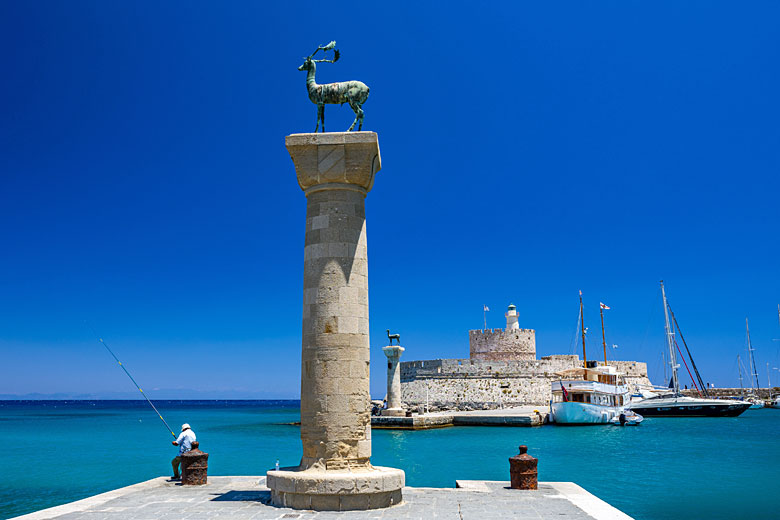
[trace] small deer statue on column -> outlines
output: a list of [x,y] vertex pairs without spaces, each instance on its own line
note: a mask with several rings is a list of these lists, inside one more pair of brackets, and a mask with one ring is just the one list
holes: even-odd
[[318,85],[315,80],[316,68],[316,63],[323,62],[334,63],[338,60],[340,55],[338,50],[334,50],[334,56],[333,60],[312,58],[320,50],[326,52],[335,48],[336,42],[332,41],[324,46],[320,46],[309,56],[305,58],[303,63],[297,70],[307,71],[306,84],[310,100],[318,106],[317,123],[315,130],[316,134],[322,121],[322,132],[325,132],[324,123],[324,104],[341,104],[348,103],[355,113],[355,119],[347,131],[352,131],[355,125],[359,121],[358,132],[362,129],[364,113],[361,107],[368,97],[369,93],[369,87],[360,81],[349,81]]

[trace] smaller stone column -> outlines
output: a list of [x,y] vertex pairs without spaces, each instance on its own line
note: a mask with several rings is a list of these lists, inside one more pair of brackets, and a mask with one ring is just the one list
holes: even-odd
[[389,345],[382,349],[388,359],[387,370],[387,409],[381,411],[383,416],[401,416],[405,415],[401,400],[400,366],[399,364],[401,355],[405,349],[399,345]]

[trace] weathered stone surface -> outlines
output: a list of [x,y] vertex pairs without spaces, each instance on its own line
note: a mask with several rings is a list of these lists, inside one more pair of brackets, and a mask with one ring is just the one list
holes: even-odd
[[405,476],[403,470],[381,467],[351,471],[347,470],[342,471],[310,469],[302,471],[297,468],[287,468],[277,471],[268,471],[266,479],[268,487],[273,490],[272,503],[278,506],[299,509],[311,508],[317,510],[341,511],[385,507],[377,504],[394,502],[398,503],[401,498],[401,490],[405,484]]
[[[552,355],[539,360],[491,361],[468,359],[447,359],[400,362],[402,399],[405,408],[414,408],[428,404],[431,410],[459,410],[492,409],[514,406],[549,404],[551,397],[551,383],[559,378],[554,374],[562,371],[583,366],[577,355]],[[625,377],[629,388],[635,388],[640,385],[649,385],[646,363],[629,361],[610,361]]]
[[382,349],[387,358],[387,408],[382,411],[382,415],[393,416],[401,416],[405,414],[402,404],[400,369],[399,363],[401,354],[406,350],[399,345],[392,346],[387,346]]
[[529,329],[521,329],[469,330],[470,358],[474,360],[499,361],[530,360],[536,360],[535,330]]
[[[236,477],[219,476],[209,478],[209,485],[183,487],[162,477],[20,517],[14,520],[134,520],[180,518],[199,520],[269,520],[283,518],[310,520],[334,517],[338,514],[307,511],[312,505],[312,496],[292,495],[289,500],[296,502],[298,511],[270,505],[278,493],[267,488],[263,477],[251,476]],[[455,480],[457,488],[404,488],[403,502],[400,491],[358,496],[339,495],[342,509],[363,509],[368,501],[368,510],[349,512],[345,517],[366,520],[380,518],[388,520],[448,518],[465,520],[508,519],[563,519],[572,520],[601,519],[621,520],[629,517],[573,483],[539,483],[537,491],[508,490],[509,482]],[[378,512],[371,509],[392,506],[389,510]]]
[[[372,132],[296,134],[286,137],[286,145],[295,165],[298,181],[307,198],[304,263],[301,388],[301,434],[303,453],[299,469],[268,473],[268,485],[272,490],[273,503],[297,509],[336,510],[360,506],[373,507],[384,498],[371,501],[372,494],[381,493],[395,496],[403,485],[403,471],[378,469],[370,465],[371,448],[370,435],[368,274],[364,200],[381,166],[377,135]],[[395,489],[384,489],[383,482],[386,471],[401,473],[401,482]],[[340,496],[356,497],[342,503]]]
[[381,160],[378,144],[378,135],[374,132],[338,132],[315,134],[293,134],[286,137],[286,146],[295,165],[299,184],[302,189],[306,190],[316,185],[322,185],[330,183],[346,183],[370,191],[373,185],[375,175],[381,168]]

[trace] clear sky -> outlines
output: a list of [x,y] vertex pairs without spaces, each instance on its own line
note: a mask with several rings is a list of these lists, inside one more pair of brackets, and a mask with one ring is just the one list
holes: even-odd
[[[749,317],[762,387],[767,383],[766,363],[779,383],[779,368],[780,238],[780,102],[780,5],[776,2],[359,2],[183,2],[74,0],[0,3],[0,394],[46,393],[112,395],[134,389],[88,329],[85,320],[109,343],[151,397],[298,397],[305,201],[284,145],[285,134],[313,131],[317,111],[306,95],[302,58],[327,41],[337,40],[342,60],[318,67],[318,83],[358,79],[370,85],[364,129],[378,132],[384,165],[367,200],[373,396],[383,397],[385,328],[400,332],[406,360],[468,356],[468,329],[482,328],[482,305],[489,305],[488,327],[502,327],[509,302],[518,305],[521,326],[536,329],[538,355],[580,352],[572,343],[582,289],[593,358],[600,353],[599,301],[612,306],[606,317],[610,357],[647,362],[653,382],[662,383],[663,322],[658,280],[665,279],[670,301],[706,382],[737,386],[736,355],[745,356],[745,317]],[[354,116],[348,107],[326,106],[327,130],[346,130]]]

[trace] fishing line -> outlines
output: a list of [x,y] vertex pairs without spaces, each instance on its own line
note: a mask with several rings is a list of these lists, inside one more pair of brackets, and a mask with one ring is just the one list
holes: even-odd
[[176,435],[149,398],[146,395],[138,384],[123,364],[117,357],[102,338],[88,325],[90,329],[100,342],[116,361],[130,379],[146,400],[172,435],[176,439]]

